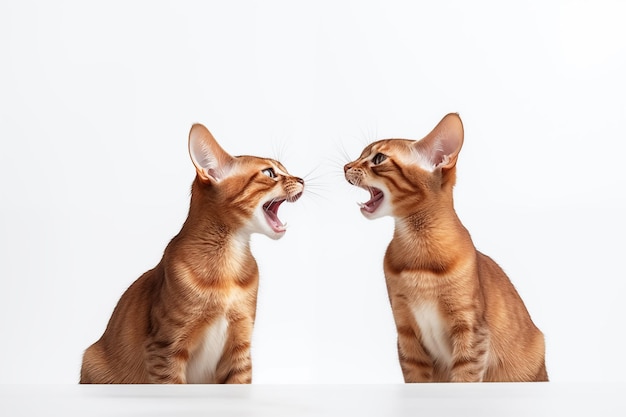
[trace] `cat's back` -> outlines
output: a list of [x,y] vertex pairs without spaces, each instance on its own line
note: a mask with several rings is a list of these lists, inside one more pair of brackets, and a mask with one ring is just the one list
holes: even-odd
[[519,319],[526,319],[530,321],[530,316],[521,297],[517,291],[511,280],[501,267],[490,257],[476,250],[477,269],[478,277],[486,303],[487,311],[492,315],[515,316]]
[[133,282],[123,294],[116,306],[103,336],[105,340],[113,333],[117,336],[139,340],[143,340],[143,336],[149,331],[149,318],[150,310],[157,300],[164,282],[164,278],[161,263],[156,267],[146,272]]
[[[491,358],[492,366],[489,367],[485,376],[485,381],[547,381],[548,377],[545,365],[545,340],[543,334],[534,323],[522,299],[511,280],[499,265],[490,257],[477,251],[477,263],[480,283],[485,301],[485,319],[489,325],[491,336]],[[515,363],[516,366],[502,367],[501,363]]]
[[[152,301],[162,285],[162,277],[159,273],[161,265],[146,272],[131,284],[120,298],[100,339],[87,348],[83,356],[80,383],[110,383],[115,382],[132,383],[145,378],[145,370],[139,365],[143,362],[139,356],[142,351],[141,347],[149,328],[149,317]],[[120,367],[124,372],[119,372]]]

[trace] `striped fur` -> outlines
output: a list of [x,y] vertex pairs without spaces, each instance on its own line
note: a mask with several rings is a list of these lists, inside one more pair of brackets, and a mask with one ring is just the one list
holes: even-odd
[[81,370],[80,383],[250,383],[252,378],[250,346],[256,308],[259,273],[256,262],[250,251],[250,235],[258,232],[278,240],[286,231],[276,214],[280,203],[297,201],[305,187],[302,179],[290,175],[278,161],[250,156],[232,157],[223,150],[203,125],[193,125],[189,137],[189,151],[197,173],[193,183],[188,216],[180,231],[167,246],[159,265],[145,273],[127,289],[120,299],[101,338],[85,351]]
[[390,214],[395,220],[394,236],[385,254],[384,268],[389,297],[397,329],[399,361],[406,382],[535,381],[547,381],[544,336],[533,323],[522,300],[507,276],[493,260],[476,250],[468,232],[457,217],[453,205],[452,191],[456,178],[456,161],[463,142],[463,126],[458,114],[448,114],[423,140],[390,139],[377,141],[366,147],[359,158],[345,166],[345,176],[350,183],[368,190],[372,198],[361,206],[362,214],[371,219]]

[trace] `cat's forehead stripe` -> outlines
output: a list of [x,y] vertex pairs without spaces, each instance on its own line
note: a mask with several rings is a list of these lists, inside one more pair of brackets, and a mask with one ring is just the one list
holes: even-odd
[[264,158],[246,155],[238,155],[233,158],[250,163],[251,162],[258,164],[261,169],[270,168],[274,168],[275,172],[279,173],[283,175],[289,175],[286,169],[279,161],[269,158]]
[[275,172],[282,175],[289,175],[285,167],[279,162],[273,159],[266,159],[266,161],[270,163]]
[[363,151],[361,155],[361,159],[362,158],[366,157],[374,153],[381,152],[383,149],[386,142],[386,140],[382,140],[373,143],[366,147]]

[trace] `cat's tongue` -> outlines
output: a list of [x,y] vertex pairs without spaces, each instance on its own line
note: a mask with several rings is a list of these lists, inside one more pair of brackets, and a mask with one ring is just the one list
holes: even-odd
[[265,217],[268,223],[274,232],[279,233],[285,232],[286,228],[277,216],[278,208],[285,200],[281,200],[275,201],[273,200],[263,205]]
[[369,191],[371,195],[371,199],[364,203],[359,203],[360,209],[369,213],[373,213],[379,206],[383,200],[384,194],[382,191],[374,187],[368,187],[368,191]]

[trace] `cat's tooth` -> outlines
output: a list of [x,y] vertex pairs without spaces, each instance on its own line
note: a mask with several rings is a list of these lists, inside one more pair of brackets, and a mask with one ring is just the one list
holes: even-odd
[[366,205],[365,203],[357,202],[357,204],[360,208],[364,208]]

